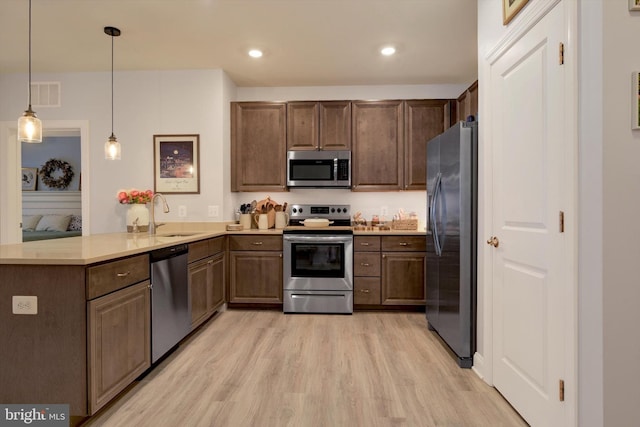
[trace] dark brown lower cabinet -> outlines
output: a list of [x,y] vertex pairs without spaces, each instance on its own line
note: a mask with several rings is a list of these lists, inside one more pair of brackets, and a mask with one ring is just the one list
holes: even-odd
[[383,305],[425,305],[425,295],[426,253],[422,252],[382,252],[382,275],[381,298]]
[[88,345],[89,373],[88,385],[89,393],[89,413],[93,414],[123,390],[141,374],[151,366],[150,335],[150,282],[147,280],[95,299],[88,302],[88,313],[89,341]]
[[229,299],[231,303],[282,303],[283,276],[282,271],[282,253],[266,251],[235,251],[230,253],[230,294]]
[[196,328],[213,314],[224,302],[225,274],[225,253],[220,253],[215,255],[189,264],[189,283],[191,291],[192,313],[192,329]]

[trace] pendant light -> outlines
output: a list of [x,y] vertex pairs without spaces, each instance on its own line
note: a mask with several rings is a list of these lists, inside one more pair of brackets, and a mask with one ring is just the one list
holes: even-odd
[[29,0],[29,76],[28,99],[28,108],[18,120],[18,140],[29,143],[42,143],[42,123],[37,117],[34,111],[32,111],[31,100],[31,0]]
[[113,119],[114,115],[113,102],[113,82],[114,66],[113,68],[114,59],[113,49],[114,37],[120,36],[121,32],[118,28],[107,26],[109,27],[104,27],[104,32],[111,37],[111,109],[111,135],[105,145],[105,158],[109,160],[121,160],[121,146],[113,132]]

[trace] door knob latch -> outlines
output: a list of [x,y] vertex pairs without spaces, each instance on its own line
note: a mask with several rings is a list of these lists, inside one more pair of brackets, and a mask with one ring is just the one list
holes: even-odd
[[499,240],[496,236],[492,236],[491,238],[487,240],[487,244],[488,244],[496,248],[499,246]]

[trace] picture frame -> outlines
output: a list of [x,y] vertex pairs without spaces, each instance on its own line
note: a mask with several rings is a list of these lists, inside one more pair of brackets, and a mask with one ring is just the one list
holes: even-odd
[[631,129],[640,129],[640,72],[637,71],[632,73],[632,125]]
[[38,169],[29,167],[23,167],[21,172],[22,190],[25,191],[35,191],[37,185]]
[[632,11],[640,11],[640,0],[629,0],[629,10]]
[[172,134],[170,135],[154,135],[154,192],[168,194],[200,194],[199,157],[199,134]]
[[507,25],[520,11],[528,2],[530,0],[503,0],[503,25]]

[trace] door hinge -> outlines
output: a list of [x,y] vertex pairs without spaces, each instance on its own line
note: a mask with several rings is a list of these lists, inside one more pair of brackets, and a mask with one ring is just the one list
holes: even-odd
[[559,382],[559,401],[561,401],[561,402],[565,400],[564,397],[565,392],[564,391],[564,380],[560,379]]
[[564,213],[565,212],[561,211],[559,213],[559,232],[562,233],[564,232]]
[[559,44],[559,65],[563,65],[564,63],[564,45],[561,41]]

